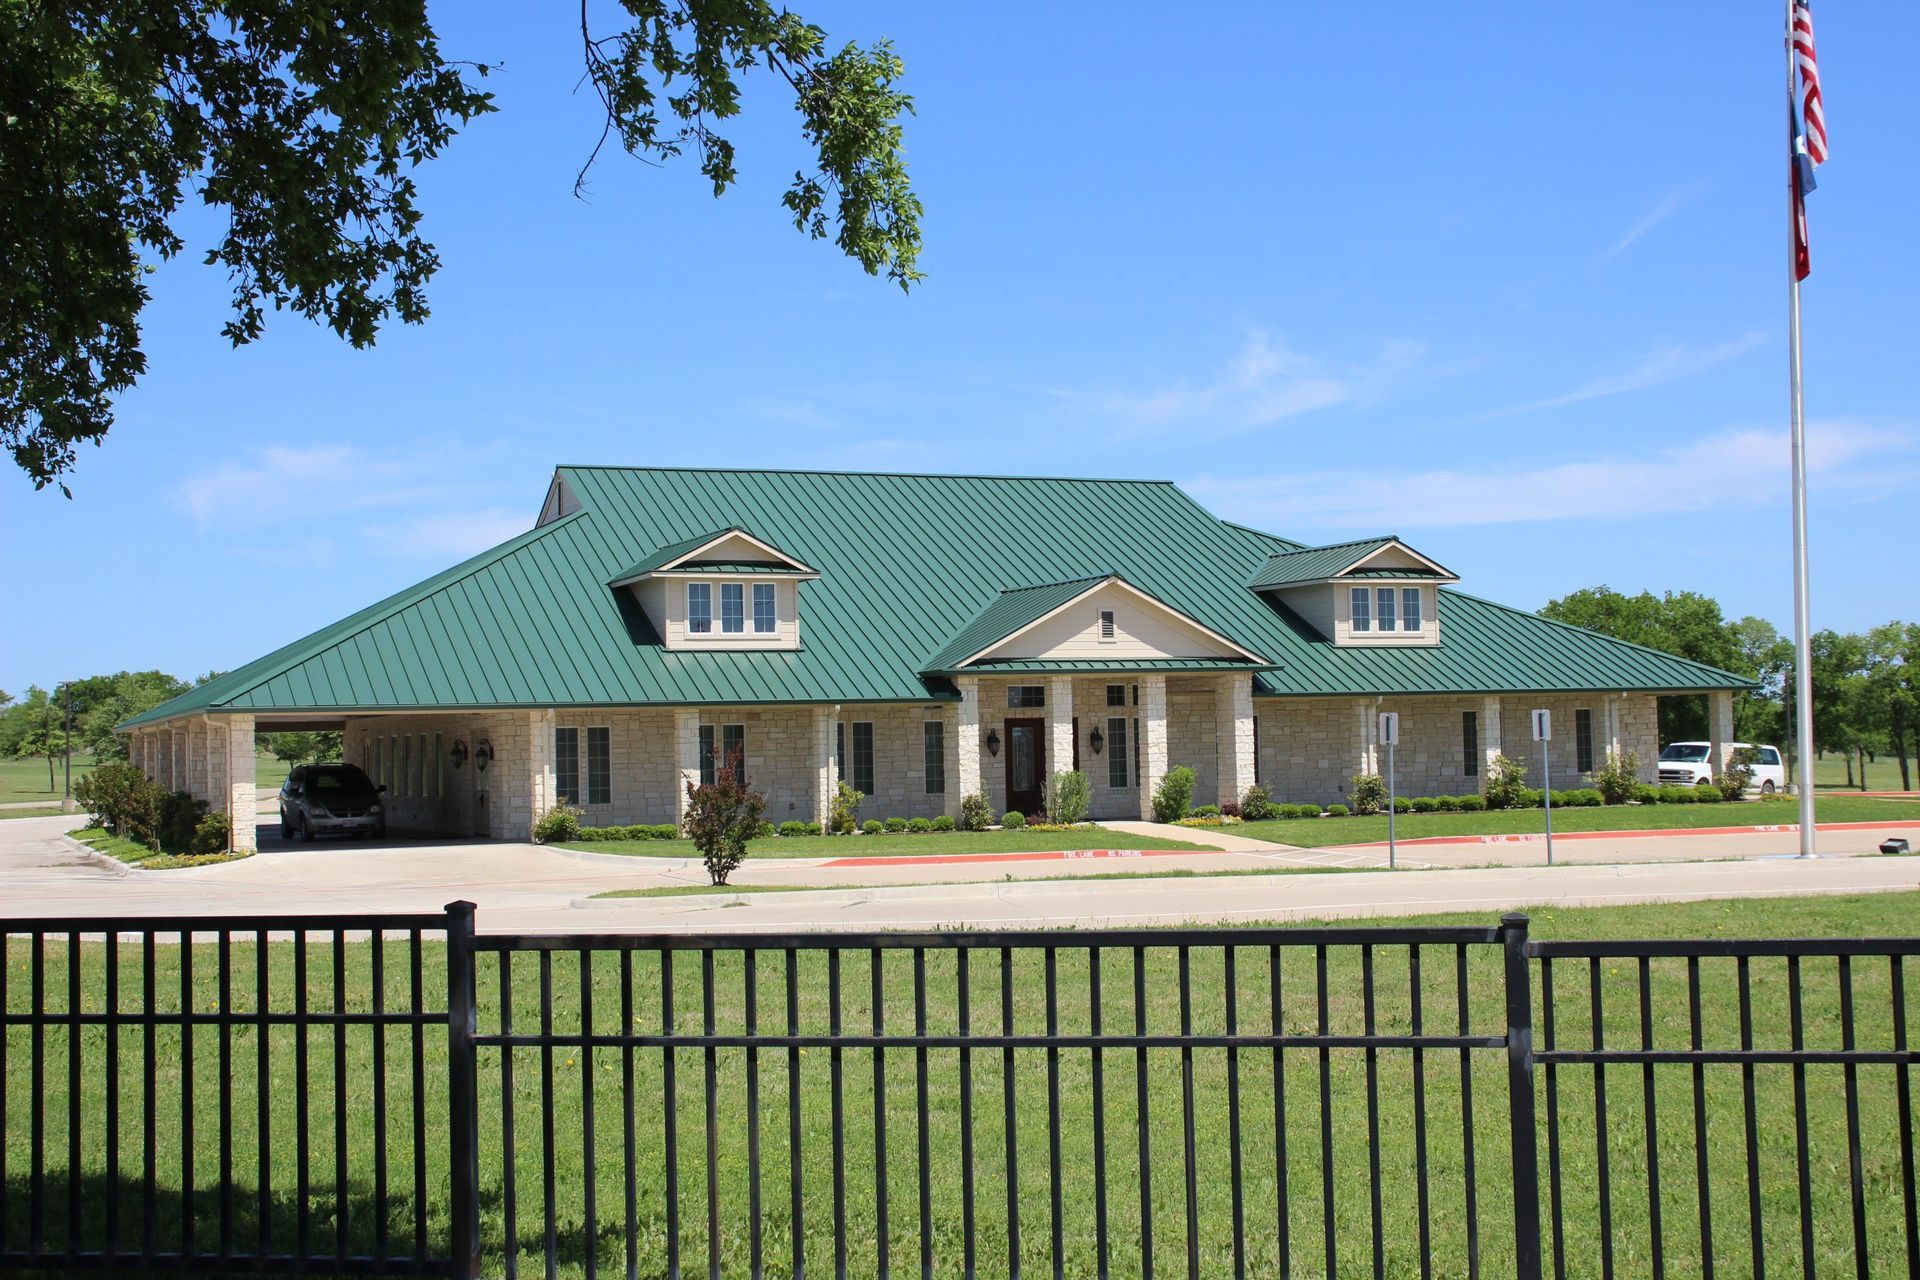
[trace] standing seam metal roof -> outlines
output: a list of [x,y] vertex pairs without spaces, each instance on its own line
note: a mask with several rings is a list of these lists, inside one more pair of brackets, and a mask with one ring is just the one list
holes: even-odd
[[[771,702],[922,701],[952,696],[949,684],[920,670],[1017,583],[1072,583],[1116,575],[1278,667],[1255,676],[1257,696],[1749,687],[1740,677],[1443,589],[1440,646],[1399,649],[1332,646],[1283,605],[1245,585],[1273,555],[1300,550],[1300,544],[1217,519],[1168,482],[810,472],[564,467],[558,470],[581,507],[128,721],[128,728],[209,710],[274,711]],[[800,582],[802,648],[780,652],[666,651],[629,594],[606,583],[656,549],[737,525],[818,570],[820,578]]]

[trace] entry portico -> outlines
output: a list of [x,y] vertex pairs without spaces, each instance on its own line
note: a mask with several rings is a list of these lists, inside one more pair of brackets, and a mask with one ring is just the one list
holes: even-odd
[[543,812],[565,802],[594,824],[679,821],[688,784],[736,760],[776,821],[823,822],[842,779],[867,795],[861,817],[957,817],[966,796],[1030,814],[1045,805],[1050,777],[1070,768],[1088,776],[1095,818],[1145,817],[1169,768],[1193,768],[1197,803],[1237,804],[1256,783],[1278,800],[1333,802],[1382,762],[1373,727],[1382,709],[1401,713],[1400,786],[1406,794],[1475,792],[1495,752],[1537,764],[1524,713],[1536,705],[1556,710],[1553,777],[1573,781],[1617,749],[1637,752],[1650,778],[1660,695],[1708,693],[1715,727],[1728,726],[1739,677],[1458,593],[1453,572],[1394,536],[1314,548],[1216,519],[1173,486],[1156,482],[790,472],[560,467],[533,528],[508,542],[126,723],[131,759],[152,778],[230,811],[238,843],[253,831],[252,735],[280,728],[339,728],[347,757],[380,781],[393,829],[523,838]]

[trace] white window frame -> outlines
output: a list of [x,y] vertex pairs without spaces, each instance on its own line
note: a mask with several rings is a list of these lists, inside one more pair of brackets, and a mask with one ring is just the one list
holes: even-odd
[[[713,633],[713,601],[712,582],[689,582],[686,587],[687,629],[689,634],[707,635]],[[696,592],[700,595],[702,602],[697,611],[695,606]]]
[[720,621],[722,634],[731,635],[745,634],[746,629],[746,601],[745,584],[741,582],[721,582],[720,587]]
[[1371,588],[1362,586],[1350,587],[1350,629],[1356,633],[1372,632],[1372,599]]
[[1379,633],[1390,634],[1397,630],[1397,587],[1381,587],[1376,589],[1375,616]]
[[1423,589],[1417,586],[1401,588],[1401,627],[1404,632],[1417,633],[1424,629]]
[[[774,634],[778,628],[778,601],[776,584],[769,582],[754,582],[753,586],[753,630],[755,634]],[[765,614],[766,625],[762,626],[762,605],[763,597],[766,605]]]

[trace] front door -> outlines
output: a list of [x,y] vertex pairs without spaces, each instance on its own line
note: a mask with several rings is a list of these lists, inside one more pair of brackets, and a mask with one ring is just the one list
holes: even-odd
[[1027,816],[1037,814],[1043,806],[1046,774],[1045,749],[1045,720],[1035,719],[1010,719],[1005,722],[1007,747],[1006,766],[1007,808]]

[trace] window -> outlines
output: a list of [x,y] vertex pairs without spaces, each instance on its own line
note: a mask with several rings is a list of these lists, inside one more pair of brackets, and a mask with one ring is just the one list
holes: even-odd
[[1013,685],[1008,687],[1007,696],[1007,707],[1012,708],[1039,708],[1045,706],[1045,687],[1041,685]]
[[1253,781],[1256,786],[1261,784],[1261,776],[1259,742],[1259,719],[1257,715],[1251,717],[1253,758]]
[[755,583],[753,590],[753,606],[754,632],[760,634],[773,633],[776,629],[776,604],[775,585],[771,583]]
[[1422,593],[1419,587],[1407,587],[1402,589],[1402,629],[1407,632],[1418,632],[1422,630]]
[[1767,766],[1779,766],[1781,762],[1780,753],[1774,747],[1759,747],[1755,754],[1755,764]]
[[1462,713],[1462,742],[1463,746],[1462,769],[1463,777],[1478,777],[1480,760],[1479,747],[1479,736],[1477,722],[1477,712],[1469,710]]
[[697,582],[687,584],[687,625],[689,633],[700,634],[710,633],[712,629],[712,587],[710,583]]
[[836,726],[835,767],[835,776],[837,781],[846,779],[846,727],[844,722],[838,722]]
[[384,755],[383,740],[380,736],[376,735],[371,738],[371,761],[372,765],[371,774],[376,783],[383,781]]
[[1355,587],[1350,589],[1351,613],[1351,630],[1355,632],[1367,632],[1371,630],[1371,593],[1368,587]]
[[944,755],[944,722],[939,720],[928,720],[923,723],[923,733],[925,788],[927,794],[945,794]]
[[1378,588],[1376,597],[1378,628],[1383,633],[1392,633],[1396,628],[1395,616],[1396,594],[1395,589],[1390,587]]
[[1108,642],[1114,641],[1116,636],[1115,613],[1111,610],[1101,610],[1099,614],[1099,641]]
[[1110,707],[1123,707],[1127,705],[1127,690],[1125,685],[1119,684],[1110,684],[1105,687],[1106,705]]
[[713,785],[716,779],[715,746],[715,726],[702,724],[698,727],[699,747],[699,766],[702,785]]
[[586,802],[590,805],[606,805],[611,803],[610,786],[610,730],[605,727],[587,729],[586,782]]
[[435,799],[443,798],[445,794],[444,782],[445,766],[445,756],[442,746],[442,735],[436,731],[433,737],[432,793]]
[[721,583],[721,617],[723,633],[736,634],[744,632],[745,627],[744,612],[744,584],[736,582]]
[[397,760],[397,772],[398,790],[400,794],[410,796],[411,760],[411,741],[409,735],[400,735],[396,740],[398,745]]
[[1575,728],[1576,770],[1582,773],[1590,772],[1594,767],[1592,714],[1590,709],[1580,708],[1575,710]]
[[851,786],[869,796],[874,793],[874,745],[873,724],[869,722],[852,722]]
[[430,773],[427,757],[427,735],[421,732],[417,739],[417,747],[414,765],[414,794],[425,798],[430,795]]
[[730,724],[722,726],[721,736],[722,752],[720,763],[722,767],[731,767],[736,783],[744,786],[746,782],[746,774],[743,724]]
[[579,730],[571,726],[555,727],[554,736],[554,768],[556,780],[556,796],[561,804],[578,805],[580,801]]
[[1128,720],[1124,717],[1111,717],[1107,723],[1109,778],[1109,786],[1116,788],[1129,787]]

